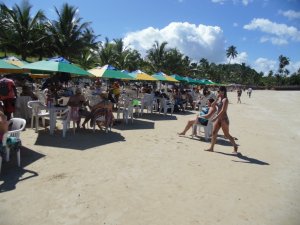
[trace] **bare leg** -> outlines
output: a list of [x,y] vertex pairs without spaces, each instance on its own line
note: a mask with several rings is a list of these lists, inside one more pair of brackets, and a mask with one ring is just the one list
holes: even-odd
[[195,122],[195,120],[189,120],[187,123],[187,124],[183,132],[177,134],[181,135],[185,135],[188,130],[192,127]]
[[221,125],[218,121],[214,123],[213,128],[212,138],[211,141],[211,145],[209,149],[206,149],[206,151],[214,151],[214,146],[216,142],[218,132],[221,127]]
[[229,130],[229,124],[227,122],[223,121],[222,120],[222,124],[221,124],[223,132],[225,136],[226,137],[227,137],[234,147],[234,152],[232,153],[237,153],[238,147],[238,146],[235,142],[233,137],[230,135]]

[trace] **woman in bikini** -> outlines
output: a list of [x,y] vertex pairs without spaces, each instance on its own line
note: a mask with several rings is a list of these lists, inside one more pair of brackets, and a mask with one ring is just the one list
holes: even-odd
[[217,101],[214,102],[213,105],[217,104],[217,113],[216,117],[211,120],[214,122],[213,129],[213,131],[210,148],[205,151],[214,151],[214,146],[216,142],[218,132],[221,127],[226,138],[228,138],[234,147],[234,154],[237,154],[238,146],[235,142],[233,137],[230,135],[229,130],[229,119],[227,115],[228,102],[227,93],[226,87],[222,86],[219,89],[218,93],[218,97]]

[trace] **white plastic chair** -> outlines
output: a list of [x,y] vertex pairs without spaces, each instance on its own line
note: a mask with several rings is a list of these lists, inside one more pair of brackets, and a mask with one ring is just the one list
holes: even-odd
[[67,137],[66,136],[66,132],[70,127],[71,120],[73,123],[73,133],[75,134],[76,127],[76,123],[80,117],[79,116],[79,107],[72,107],[68,106],[68,108],[62,112],[62,115],[67,115],[63,118],[62,119],[63,130],[62,135],[63,133],[63,138]]
[[124,120],[127,125],[128,123],[128,119],[131,118],[131,122],[133,123],[133,113],[134,107],[132,105],[132,101],[129,97],[125,97],[120,100],[118,104],[117,119],[121,118],[120,117],[120,114],[122,114],[123,118],[123,122]]
[[46,101],[47,97],[46,97],[48,89],[47,91],[46,89],[42,92],[38,90],[35,92],[37,93],[35,93],[38,98],[38,99],[42,104],[46,104]]
[[[6,157],[6,161],[9,161],[10,155],[10,149],[8,145],[7,144],[7,139],[10,137],[15,137],[19,139],[21,131],[25,128],[26,124],[26,120],[21,118],[13,118],[9,120],[9,122],[8,126],[11,130],[5,133],[2,140],[2,145],[5,149]],[[20,149],[18,149],[17,154],[17,159],[18,165],[20,168],[21,164]],[[0,155],[0,171],[1,173],[2,158]]]
[[68,102],[70,97],[60,97],[62,98],[58,99],[58,103],[59,101],[61,106],[66,106]]
[[213,122],[212,124],[211,120],[208,120],[208,122],[206,126],[201,124],[201,123],[194,124],[193,127],[192,137],[193,139],[197,131],[197,127],[198,129],[198,133],[202,132],[201,131],[201,127],[202,128],[204,129],[205,139],[207,142],[209,138],[212,134]]
[[46,111],[45,107],[46,107],[41,101],[37,100],[38,101],[29,101],[27,104],[28,107],[32,109],[31,126],[32,129],[33,127],[34,119],[35,121],[35,131],[37,134],[39,127],[39,118],[42,118],[42,122],[44,127],[45,127],[45,117],[49,117],[50,116],[49,112]]
[[160,102],[159,113],[160,114],[163,108],[164,110],[164,115],[166,115],[169,108],[170,110],[171,108],[171,115],[173,114],[174,108],[174,103],[172,101],[165,98],[162,98]]
[[145,108],[147,108],[147,114],[150,110],[151,113],[153,113],[153,104],[154,96],[151,94],[144,94],[144,96],[142,100],[141,101],[141,115],[142,115]]

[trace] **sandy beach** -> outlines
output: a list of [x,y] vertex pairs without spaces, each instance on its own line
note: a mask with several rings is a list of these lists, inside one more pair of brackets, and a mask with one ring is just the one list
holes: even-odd
[[178,137],[177,132],[182,131],[188,119],[195,117],[196,111],[165,116],[156,114],[145,114],[127,125],[119,124],[109,133],[78,130],[75,135],[68,131],[66,139],[62,138],[61,131],[57,131],[52,137],[42,127],[37,135],[29,126],[21,135],[23,146],[21,153],[22,168],[17,168],[16,155],[12,155],[11,162],[3,164],[0,179],[0,225],[54,225],[100,224],[111,225],[189,225],[206,224],[246,225],[300,225],[300,219],[300,103],[300,92],[285,91],[254,91],[249,99],[244,91],[241,99],[243,104],[237,104],[236,93],[229,93],[230,106],[228,110],[231,134],[238,139],[240,156],[231,155],[233,148],[227,140],[222,138],[221,132],[213,153],[204,151],[210,144],[202,139],[190,137],[191,131],[184,137]]

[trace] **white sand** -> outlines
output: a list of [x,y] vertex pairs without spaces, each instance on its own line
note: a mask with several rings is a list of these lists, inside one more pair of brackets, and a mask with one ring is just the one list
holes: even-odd
[[38,135],[29,127],[22,135],[23,144],[26,148],[21,152],[23,169],[17,169],[15,157],[3,166],[0,181],[0,225],[82,224],[131,225],[178,225],[216,224],[241,225],[245,224],[274,225],[300,225],[300,217],[300,92],[254,91],[251,100],[243,92],[242,99],[243,104],[236,104],[236,93],[229,93],[230,102],[229,113],[231,134],[238,138],[239,150],[243,155],[239,157],[230,155],[233,149],[228,141],[220,138],[215,148],[219,153],[213,153],[202,151],[210,145],[200,139],[190,140],[190,136],[178,137],[177,132],[182,131],[187,120],[194,117],[194,114],[187,115],[177,114],[173,116],[145,115],[127,126],[119,125],[108,134],[89,131],[80,131],[73,135],[70,131],[64,140],[60,132],[52,136],[41,129]]

